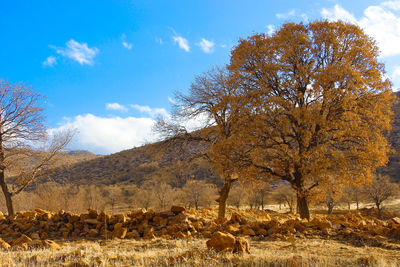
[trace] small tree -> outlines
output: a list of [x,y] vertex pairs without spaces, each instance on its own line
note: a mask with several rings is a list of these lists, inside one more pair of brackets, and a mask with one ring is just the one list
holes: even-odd
[[197,211],[200,205],[203,205],[209,202],[209,201],[215,193],[214,190],[214,186],[209,184],[206,184],[204,181],[190,180],[184,185],[185,186],[181,189],[183,190],[185,199],[189,202],[189,205],[193,205]]
[[[230,190],[233,183],[238,180],[238,176],[235,170],[240,167],[232,161],[230,156],[233,152],[228,149],[222,149],[218,144],[232,135],[232,129],[235,122],[236,109],[230,104],[231,98],[236,88],[233,82],[229,82],[229,71],[225,68],[215,68],[196,77],[189,90],[188,95],[177,91],[176,98],[176,102],[174,106],[174,113],[172,121],[167,121],[163,119],[159,120],[156,126],[156,130],[171,141],[177,141],[184,144],[190,142],[196,142],[203,146],[207,147],[206,151],[203,155],[211,164],[215,172],[224,180],[223,185],[218,192],[219,196],[216,201],[219,203],[218,217],[223,218],[226,212],[226,205]],[[202,125],[196,128],[203,130],[200,134],[197,132],[190,132],[187,126],[194,120],[199,121],[199,119],[203,119]]]
[[[42,114],[43,109],[40,105],[41,96],[30,87],[20,84],[12,84],[0,79],[0,185],[5,198],[7,209],[9,215],[14,215],[14,209],[12,201],[12,197],[16,195],[37,180],[40,171],[51,166],[52,162],[59,151],[68,144],[72,137],[70,132],[56,136],[48,144],[46,153],[39,153],[31,148],[32,144],[36,144],[41,141],[46,142],[47,136]],[[25,164],[18,164],[28,158],[31,159],[36,157],[37,161],[32,167]],[[17,177],[10,183],[7,183],[6,176],[9,175]]]
[[369,197],[374,203],[378,211],[378,218],[382,218],[382,207],[383,209],[382,203],[397,193],[398,189],[398,185],[394,183],[391,182],[389,177],[387,176],[382,175],[379,175],[375,176],[371,185],[367,185],[363,187],[365,191]]
[[248,195],[245,190],[245,186],[239,183],[236,183],[232,188],[228,198],[228,203],[233,206],[234,206],[239,209],[241,205],[247,201]]
[[272,195],[273,199],[279,203],[280,206],[283,202],[287,204],[289,208],[289,212],[291,213],[295,212],[296,199],[296,195],[294,190],[290,186],[290,185],[281,182],[273,192]]

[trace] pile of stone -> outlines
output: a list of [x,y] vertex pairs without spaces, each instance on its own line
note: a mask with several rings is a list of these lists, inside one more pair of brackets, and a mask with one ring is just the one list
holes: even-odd
[[[208,247],[219,251],[244,252],[248,251],[248,245],[242,237],[249,238],[277,240],[290,240],[294,238],[303,238],[324,237],[340,239],[349,238],[365,238],[381,240],[394,239],[400,239],[400,218],[396,217],[389,220],[382,220],[364,217],[359,214],[349,213],[345,215],[314,216],[311,221],[301,220],[293,216],[285,215],[270,217],[266,212],[258,219],[252,220],[246,219],[238,212],[231,215],[230,219],[220,219],[214,220],[201,216],[201,212],[187,211],[183,207],[173,206],[169,211],[159,212],[140,210],[123,214],[110,215],[104,212],[99,212],[91,210],[84,214],[74,214],[69,212],[61,211],[54,213],[40,209],[34,211],[20,212],[8,218],[0,214],[0,246],[4,249],[12,248],[23,249],[42,247],[57,249],[58,245],[50,240],[97,239],[109,239],[113,238],[142,239],[146,240],[155,238],[180,239],[195,237],[200,238],[212,238],[207,242]],[[229,244],[223,246],[218,244]]]

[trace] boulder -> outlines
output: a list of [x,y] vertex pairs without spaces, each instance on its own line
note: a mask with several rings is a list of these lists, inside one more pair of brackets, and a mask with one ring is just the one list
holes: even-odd
[[218,252],[223,252],[242,253],[246,252],[249,253],[249,244],[247,240],[243,238],[239,237],[236,238],[232,235],[228,233],[224,233],[217,231],[212,235],[211,239],[206,242],[208,249],[212,249],[217,251]]
[[208,249],[213,249],[217,251],[218,252],[224,251],[228,251],[232,252],[235,250],[236,244],[236,240],[234,236],[228,233],[224,233],[217,231],[212,235],[211,239],[206,242]]

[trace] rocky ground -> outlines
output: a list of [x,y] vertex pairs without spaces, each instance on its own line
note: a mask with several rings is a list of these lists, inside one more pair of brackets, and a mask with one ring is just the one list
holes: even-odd
[[52,265],[56,264],[68,266],[161,265],[177,264],[182,265],[214,265],[329,266],[357,265],[373,266],[400,266],[400,217],[389,216],[384,220],[380,220],[369,214],[356,212],[339,215],[314,215],[310,221],[298,219],[295,215],[255,210],[242,211],[230,209],[227,219],[215,220],[216,210],[212,208],[204,208],[198,211],[193,210],[187,211],[181,207],[172,207],[169,211],[159,212],[139,210],[122,214],[109,215],[103,212],[91,210],[84,214],[74,214],[63,211],[53,213],[39,209],[32,211],[18,213],[12,217],[0,216],[0,265]]

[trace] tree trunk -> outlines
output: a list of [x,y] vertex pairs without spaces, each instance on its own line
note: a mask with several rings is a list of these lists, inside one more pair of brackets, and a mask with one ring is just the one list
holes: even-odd
[[8,215],[10,216],[14,215],[14,210],[12,202],[12,197],[5,182],[5,176],[4,171],[1,171],[0,169],[0,185],[2,189],[5,198],[6,206],[8,211]]
[[231,185],[233,180],[229,178],[225,178],[224,184],[220,191],[219,190],[219,195],[220,195],[217,201],[219,204],[218,214],[218,218],[225,218],[226,210],[226,204],[230,189],[231,189]]
[[333,205],[328,205],[328,214],[332,214],[333,210],[334,205],[333,207]]
[[380,203],[376,202],[376,206],[378,211],[378,218],[381,219],[382,217],[381,209],[382,210]]
[[302,219],[307,219],[309,222],[310,218],[309,208],[308,206],[307,197],[303,196],[298,193],[297,196],[297,205],[301,220]]

